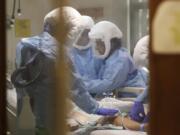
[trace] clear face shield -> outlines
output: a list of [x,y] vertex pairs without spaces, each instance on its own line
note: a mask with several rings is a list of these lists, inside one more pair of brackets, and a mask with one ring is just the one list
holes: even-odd
[[107,58],[110,52],[111,48],[110,42],[111,41],[100,38],[95,38],[90,40],[93,40],[94,44],[92,46],[94,54],[96,58],[103,59]]
[[90,41],[90,39],[88,35],[90,31],[90,29],[85,29],[81,30],[76,39],[73,45],[74,47],[80,50],[84,50],[89,48],[91,46]]
[[93,46],[93,50],[95,57],[102,59],[104,59],[108,57],[109,57],[112,47],[111,44],[111,39],[116,38],[121,39],[122,37],[122,33],[118,27],[114,24],[110,22],[106,21],[102,21],[96,24],[92,27],[90,33],[89,31],[89,35],[90,39],[94,41],[95,45],[91,45]]
[[106,48],[105,47],[105,43],[100,39],[96,39],[95,42],[96,43],[95,48],[96,52],[100,55],[104,55],[105,53]]
[[84,29],[79,35],[78,39],[77,40],[76,45],[80,46],[84,46],[88,45],[88,44],[90,40],[88,36],[88,34],[90,31],[90,29]]

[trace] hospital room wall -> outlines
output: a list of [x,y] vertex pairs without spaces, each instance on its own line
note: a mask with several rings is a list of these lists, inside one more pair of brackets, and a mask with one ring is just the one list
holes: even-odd
[[123,38],[123,42],[126,48],[127,46],[127,39],[128,41],[127,34],[127,30],[128,26],[127,19],[128,18],[127,5],[128,4],[127,1],[129,0],[69,0],[69,4],[77,9],[86,8],[95,8],[102,7],[103,9],[103,17],[101,17],[94,21],[97,22],[103,20],[111,21],[112,22],[116,24],[122,31],[124,35]]
[[[75,8],[79,9],[80,8],[103,7],[103,17],[99,18],[95,21],[97,22],[101,20],[107,20],[111,21],[117,25],[123,31],[124,35],[123,40],[126,47],[127,39],[127,8],[127,4],[126,0],[106,0],[108,1],[102,0],[90,0],[92,1],[86,0],[70,0],[69,6],[70,5]],[[22,16],[19,17],[16,11],[16,18],[25,19],[30,19],[31,23],[31,36],[33,36],[39,34],[42,30],[43,19],[46,14],[51,10],[54,8],[51,2],[50,1],[52,0],[22,0],[21,3],[22,12]],[[7,62],[8,72],[10,73],[14,70],[15,66],[15,51],[17,43],[19,42],[22,37],[16,37],[15,34],[15,29],[13,28],[11,29],[7,29]],[[6,15],[11,16],[13,4],[13,0],[7,0],[6,4],[7,6],[6,11],[7,9]]]

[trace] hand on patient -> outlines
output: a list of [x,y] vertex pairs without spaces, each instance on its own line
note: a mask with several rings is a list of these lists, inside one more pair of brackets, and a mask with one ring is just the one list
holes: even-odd
[[131,109],[130,114],[130,118],[135,121],[139,122],[143,122],[144,119],[146,115],[145,115],[143,103],[141,102],[135,102],[132,108]]
[[[113,116],[111,117],[107,116],[109,117],[104,117],[100,118],[97,122],[97,125],[101,125],[112,124],[116,126],[121,126],[125,128],[126,129],[138,131],[142,131],[141,127],[141,123],[139,123],[135,121],[134,121],[130,118],[128,116],[124,117],[120,116]],[[147,131],[148,129],[148,123],[145,123],[143,129],[143,131]]]
[[108,116],[113,116],[119,112],[120,111],[116,109],[102,108],[98,108],[95,113],[95,114],[99,115]]

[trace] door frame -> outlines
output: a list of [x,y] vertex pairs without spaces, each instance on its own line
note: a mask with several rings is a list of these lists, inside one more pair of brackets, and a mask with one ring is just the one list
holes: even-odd
[[1,135],[5,135],[6,133],[6,124],[7,126],[6,121],[6,90],[5,92],[6,79],[5,75],[6,71],[6,26],[5,19],[6,21],[5,17],[6,13],[5,14],[6,9],[5,0],[1,0],[0,9],[0,44],[1,42],[0,49],[0,56],[1,54],[0,59],[0,133]]
[[[5,89],[6,81],[6,75],[5,77],[6,69],[6,23],[5,25],[6,5],[5,0],[1,0],[0,9],[0,44],[1,42],[0,49],[0,55],[1,53],[0,60],[0,133],[1,135],[5,135],[6,133],[7,128],[6,115],[6,87]],[[165,133],[162,135],[169,135],[172,133],[169,131],[173,131],[173,128],[169,127],[168,129],[158,128],[157,127],[157,126],[161,127],[160,123],[157,123],[155,119],[156,117],[157,112],[156,109],[157,109],[155,104],[157,104],[157,100],[154,100],[154,95],[159,93],[159,92],[154,90],[158,88],[158,87],[153,79],[155,78],[155,74],[157,71],[155,70],[158,70],[155,65],[158,63],[154,62],[154,60],[158,57],[160,56],[153,54],[152,49],[152,36],[150,36],[150,78],[152,79],[150,82],[150,106],[151,110],[150,129],[150,134],[155,135],[158,133]],[[166,1],[164,0],[149,0],[150,16],[150,35],[152,35],[152,22],[156,11],[159,4],[163,1]],[[173,119],[173,125],[179,125],[179,119]],[[175,109],[173,112],[173,106],[168,106],[172,111],[174,114],[172,115],[176,115]],[[180,133],[180,131],[175,131],[173,132],[177,134]],[[165,111],[162,113],[166,113]],[[170,98],[173,99],[173,97]],[[164,124],[162,123],[161,123],[162,125]],[[180,102],[180,97],[179,100]]]

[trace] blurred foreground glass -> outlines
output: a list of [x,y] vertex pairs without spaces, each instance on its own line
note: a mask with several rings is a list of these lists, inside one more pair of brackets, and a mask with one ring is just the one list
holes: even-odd
[[[60,3],[58,0],[33,0],[29,1],[25,0],[17,4],[21,7],[20,9],[14,6],[15,1],[7,0],[6,4],[7,6],[7,72],[7,109],[8,129],[8,133],[13,134],[17,134],[17,129],[20,125],[24,130],[18,135],[22,134],[31,135],[36,133],[39,134],[47,134],[45,129],[39,127],[36,128],[35,116],[33,115],[31,106],[34,106],[33,101],[27,93],[26,91],[22,90],[23,99],[17,100],[21,97],[17,95],[15,88],[12,84],[10,79],[12,74],[15,69],[16,46],[22,38],[25,38],[38,35],[43,32],[43,21],[46,14],[50,11],[58,6],[58,4],[65,5],[69,5],[73,7],[79,11],[83,15],[87,15],[92,16],[96,23],[102,20],[106,20],[110,21],[114,23],[121,29],[124,34],[123,39],[124,45],[132,55],[136,43],[139,39],[148,33],[148,21],[149,17],[147,0],[110,0],[106,1],[102,0],[70,0],[68,4],[65,2]],[[48,109],[47,109],[53,118],[53,125],[50,124],[48,127],[52,130],[59,129],[56,131],[50,131],[53,133],[64,133],[66,129],[65,124],[65,118],[66,112],[65,101],[67,93],[67,89],[64,82],[67,75],[66,67],[64,65],[63,55],[64,53],[62,48],[58,51],[62,51],[57,64],[57,68],[62,70],[57,70],[58,77],[57,75],[58,80],[53,81],[64,85],[52,86],[57,88],[56,92],[51,91],[48,95],[53,99],[53,102]],[[67,34],[64,34],[63,27],[61,27],[62,31],[60,38],[58,40],[63,44],[64,40],[62,38]],[[20,101],[22,106],[21,112],[18,112],[17,105]],[[33,97],[35,97],[42,100],[41,93],[33,95],[31,92]],[[21,12],[20,17],[17,13]],[[45,102],[39,101],[43,104]]]

